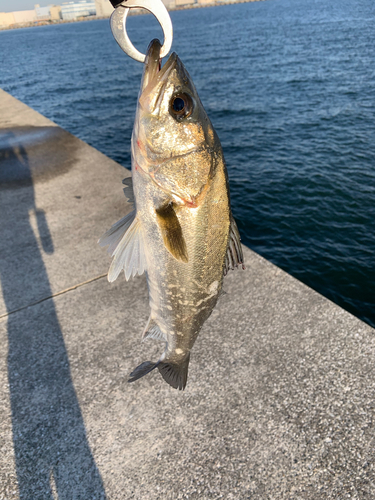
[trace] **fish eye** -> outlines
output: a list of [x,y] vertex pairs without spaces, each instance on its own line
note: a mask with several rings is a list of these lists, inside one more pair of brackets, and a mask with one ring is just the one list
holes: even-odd
[[181,93],[173,96],[170,102],[170,113],[175,119],[180,120],[186,118],[192,114],[193,108],[193,101],[190,95],[185,93]]

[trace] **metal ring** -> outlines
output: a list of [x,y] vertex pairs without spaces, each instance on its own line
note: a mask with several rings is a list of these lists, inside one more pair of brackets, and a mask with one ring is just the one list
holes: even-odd
[[110,23],[112,32],[115,39],[124,52],[134,59],[141,62],[145,61],[146,56],[138,51],[133,45],[128,36],[126,30],[126,21],[130,8],[142,8],[147,10],[155,16],[162,28],[164,36],[164,43],[161,48],[160,59],[167,55],[171,48],[173,37],[173,31],[171,19],[166,8],[161,0],[124,0],[115,10],[111,16]]

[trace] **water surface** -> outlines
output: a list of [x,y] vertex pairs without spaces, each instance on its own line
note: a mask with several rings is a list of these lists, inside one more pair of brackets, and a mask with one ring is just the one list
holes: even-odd
[[[375,5],[373,0],[317,0],[306,2],[298,0],[269,0],[261,2],[175,12],[171,13],[175,33],[173,49],[178,53],[192,76],[207,111],[221,139],[229,170],[233,209],[244,243],[291,274],[375,327],[375,277],[373,261],[375,242]],[[0,86],[10,93],[126,167],[130,167],[130,139],[142,66],[123,55],[112,37],[107,20],[96,21],[0,32]],[[151,15],[129,18],[129,32],[134,43],[144,52],[150,39],[162,33]]]

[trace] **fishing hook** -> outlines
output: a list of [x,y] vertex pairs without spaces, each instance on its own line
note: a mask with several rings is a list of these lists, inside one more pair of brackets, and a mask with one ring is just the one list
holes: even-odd
[[137,50],[129,39],[126,29],[126,19],[131,8],[142,8],[147,10],[155,16],[162,28],[164,36],[164,42],[161,48],[160,59],[167,55],[171,48],[173,37],[173,31],[171,19],[165,6],[161,0],[110,0],[115,9],[111,16],[110,23],[113,36],[123,51],[128,55],[137,61],[144,62],[146,56]]

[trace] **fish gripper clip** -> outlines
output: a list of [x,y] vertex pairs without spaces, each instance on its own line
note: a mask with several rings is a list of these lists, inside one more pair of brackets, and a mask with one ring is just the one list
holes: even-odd
[[128,55],[134,59],[141,62],[145,61],[146,56],[137,50],[129,39],[126,29],[126,19],[131,8],[139,8],[146,9],[156,17],[162,28],[164,36],[164,42],[161,48],[160,59],[167,55],[171,48],[173,37],[173,31],[172,22],[168,12],[162,0],[110,0],[115,9],[111,16],[110,23],[113,36],[123,51]]

